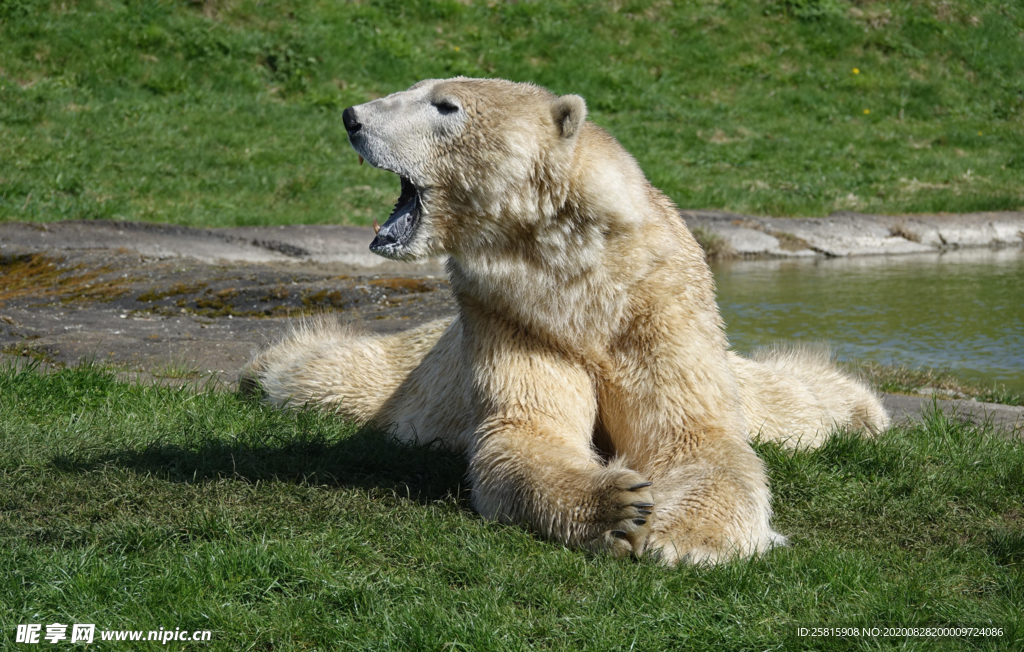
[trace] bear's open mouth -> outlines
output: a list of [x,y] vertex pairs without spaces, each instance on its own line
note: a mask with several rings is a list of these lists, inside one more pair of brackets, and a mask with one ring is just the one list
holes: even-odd
[[412,239],[419,225],[422,209],[419,190],[407,177],[401,176],[401,192],[394,209],[388,219],[383,225],[376,227],[376,220],[374,223],[377,230],[376,236],[370,245],[370,250],[377,254],[389,257],[401,255],[404,249]]

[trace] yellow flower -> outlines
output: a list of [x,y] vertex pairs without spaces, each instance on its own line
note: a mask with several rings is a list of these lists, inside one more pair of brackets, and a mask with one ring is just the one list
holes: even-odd
[[454,49],[454,51],[458,52],[460,51],[460,47],[459,46],[455,46]]
[[860,74],[860,70],[856,67],[852,69],[853,74]]
[[977,132],[979,136],[982,136],[983,134],[983,132],[981,131],[979,131]]
[[866,115],[870,114],[870,109],[864,109],[863,112]]

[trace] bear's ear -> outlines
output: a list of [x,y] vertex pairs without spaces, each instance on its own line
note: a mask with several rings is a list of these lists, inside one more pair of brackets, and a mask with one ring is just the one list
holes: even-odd
[[586,119],[587,111],[584,99],[577,95],[564,95],[555,99],[552,105],[552,114],[556,125],[559,129],[561,137],[569,139],[578,133]]

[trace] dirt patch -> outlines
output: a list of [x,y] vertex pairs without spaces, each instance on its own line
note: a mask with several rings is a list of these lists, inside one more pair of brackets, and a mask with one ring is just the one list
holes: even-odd
[[801,251],[811,249],[809,243],[801,238],[790,233],[779,231],[769,233],[779,241],[779,249],[786,251]]
[[133,377],[158,381],[186,381],[213,375],[230,384],[253,351],[285,334],[297,318],[325,314],[374,332],[393,332],[456,312],[447,281],[437,277],[368,273],[345,264],[211,263],[181,258],[157,259],[125,248],[66,250],[59,257],[45,251],[12,251],[10,245],[0,258],[0,358],[60,367],[88,359],[116,367]]
[[370,280],[368,285],[384,288],[402,294],[409,294],[436,291],[438,288],[436,283],[431,283],[423,279],[416,278],[394,277],[384,278]]
[[203,282],[191,283],[193,284],[179,283],[173,285],[169,288],[161,290],[155,288],[138,296],[138,301],[145,302],[152,302],[174,296],[189,294],[193,294],[207,288],[207,283]]
[[904,224],[900,223],[890,227],[889,232],[892,237],[900,237],[910,241],[920,243],[921,239],[919,234],[912,231]]
[[0,353],[5,355],[26,358],[35,362],[42,363],[49,365],[64,366],[58,359],[60,352],[35,343],[30,341],[24,341],[26,342],[10,344],[0,348]]
[[112,301],[126,294],[129,290],[124,278],[108,279],[112,271],[109,267],[89,269],[80,264],[70,265],[62,258],[37,253],[22,255],[0,257],[0,307],[13,300],[31,297],[46,301],[56,299],[65,302],[81,302]]

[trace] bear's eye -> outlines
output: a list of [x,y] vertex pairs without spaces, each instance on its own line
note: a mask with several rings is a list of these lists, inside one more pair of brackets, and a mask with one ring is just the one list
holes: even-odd
[[446,115],[457,112],[460,108],[457,104],[450,100],[436,100],[432,103],[441,115]]

